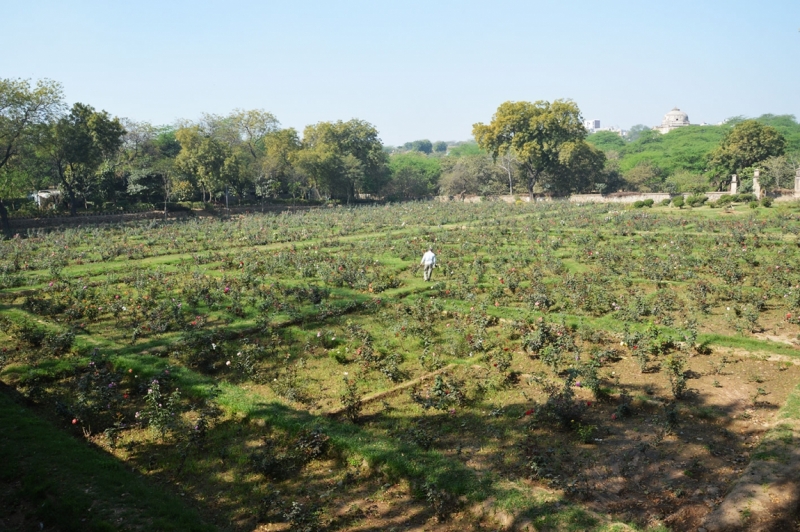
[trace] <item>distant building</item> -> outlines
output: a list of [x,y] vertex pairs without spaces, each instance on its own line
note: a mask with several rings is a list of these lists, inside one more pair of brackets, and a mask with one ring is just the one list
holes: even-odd
[[652,128],[664,134],[678,128],[690,125],[689,116],[676,107],[664,115],[661,125]]
[[583,124],[586,129],[589,133],[593,133],[601,129],[601,120],[585,120]]
[[591,134],[606,131],[615,133],[621,136],[625,136],[627,133],[627,131],[623,130],[616,126],[610,126],[605,128],[601,127],[601,120],[584,120],[583,124],[588,133]]

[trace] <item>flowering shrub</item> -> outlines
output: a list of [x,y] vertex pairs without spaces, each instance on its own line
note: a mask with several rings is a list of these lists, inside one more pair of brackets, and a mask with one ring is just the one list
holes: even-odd
[[442,411],[447,411],[456,406],[463,406],[466,402],[466,397],[462,389],[463,383],[448,378],[440,374],[435,377],[433,385],[423,392],[416,386],[411,389],[410,396],[413,401],[418,404],[424,409],[432,408]]
[[353,423],[358,422],[363,405],[361,398],[358,392],[358,388],[356,380],[345,376],[344,379],[345,389],[344,393],[340,396],[340,400],[344,408],[344,417]]
[[162,391],[161,384],[158,379],[154,379],[150,382],[145,398],[145,405],[142,411],[137,413],[137,418],[142,420],[151,428],[159,434],[163,441],[169,432],[177,430],[181,425],[180,413],[182,408],[180,401],[180,390],[176,388],[170,392]]

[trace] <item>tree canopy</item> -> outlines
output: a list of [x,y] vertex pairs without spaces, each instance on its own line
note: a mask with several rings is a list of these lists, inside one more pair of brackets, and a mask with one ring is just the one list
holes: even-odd
[[737,124],[725,135],[720,144],[710,155],[710,164],[717,181],[726,182],[732,174],[742,174],[743,170],[756,166],[769,158],[783,155],[786,147],[786,138],[773,127],[762,124],[756,120],[746,120]]
[[349,121],[323,122],[305,127],[302,144],[303,149],[298,155],[298,163],[312,178],[318,188],[323,189],[333,197],[344,199],[349,203],[357,194],[377,192],[384,183],[387,173],[387,156],[384,151],[376,128],[367,122],[355,118]]
[[570,100],[556,100],[551,103],[546,101],[528,102],[506,102],[500,105],[489,124],[478,123],[473,126],[473,134],[479,146],[490,154],[494,160],[510,151],[515,155],[526,177],[528,191],[532,195],[537,184],[545,191],[562,193],[585,189],[592,178],[582,173],[587,168],[602,168],[605,157],[601,151],[585,145],[586,132],[578,106]]
[[34,130],[38,127],[45,125],[56,117],[63,108],[63,97],[61,84],[50,80],[42,80],[33,85],[27,80],[0,79],[0,220],[5,231],[8,227],[7,212],[3,199],[20,194],[25,179],[19,179],[25,172],[13,167],[20,154],[35,141]]
[[[719,125],[710,125],[681,127],[664,134],[639,125],[634,135],[633,129],[626,138],[613,138],[606,132],[599,132],[588,136],[587,141],[606,153],[608,159],[617,159],[619,172],[626,177],[622,187],[639,190],[670,191],[708,190],[711,181],[721,187],[734,172],[746,179],[752,176],[752,162],[732,172],[732,167],[716,166],[712,158],[728,135],[748,119],[741,117],[734,117]],[[792,175],[800,162],[800,125],[792,115],[763,115],[753,120],[764,126],[772,127],[786,140],[784,160],[778,161],[767,169],[766,162],[757,164],[762,168],[763,186],[792,186],[788,174]],[[648,167],[656,173],[655,179],[642,180],[642,169]],[[739,151],[729,146],[727,160],[731,161],[732,152]],[[646,187],[640,186],[646,181]]]
[[105,111],[97,111],[87,104],[75,103],[69,113],[58,120],[48,133],[43,150],[50,163],[53,174],[66,194],[71,213],[75,213],[78,198],[83,199],[85,206],[89,199],[90,190],[99,180],[99,172],[103,164],[109,164],[122,144],[125,131],[119,119],[113,118]]

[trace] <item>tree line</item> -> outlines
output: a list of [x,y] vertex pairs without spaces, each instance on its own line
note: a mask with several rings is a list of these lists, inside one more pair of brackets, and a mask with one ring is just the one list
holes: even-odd
[[[714,185],[723,186],[730,173],[742,172],[768,160],[775,168],[792,166],[785,154],[785,134],[761,122],[739,120],[720,135],[713,152],[692,153],[682,171],[668,175],[647,157],[659,143],[707,128],[683,128],[663,136],[648,130],[639,131],[633,143],[611,133],[588,136],[577,104],[570,100],[502,103],[489,123],[475,123],[472,142],[458,143],[421,139],[396,147],[384,146],[374,125],[359,119],[311,124],[302,131],[282,127],[275,115],[263,110],[235,110],[226,115],[203,114],[198,120],[183,120],[164,127],[120,118],[82,103],[66,105],[61,84],[50,80],[37,81],[0,79],[0,218],[7,229],[8,210],[30,208],[31,202],[25,199],[31,192],[43,189],[59,189],[60,207],[74,214],[80,209],[111,209],[138,203],[162,205],[165,211],[173,201],[220,201],[251,202],[272,199],[331,199],[349,203],[365,196],[393,201],[417,199],[437,194],[545,194],[560,195],[577,192],[612,192],[619,189],[654,190],[708,186],[707,173]],[[626,168],[629,159],[637,161]]]
[[710,190],[722,190],[728,187],[733,174],[738,175],[741,192],[751,192],[753,172],[759,168],[761,185],[769,189],[793,189],[795,172],[800,166],[800,125],[793,115],[768,115],[752,119],[734,117],[719,125],[690,126],[678,128],[664,135],[643,125],[634,126],[625,138],[613,132],[603,131],[590,135],[586,140],[603,151],[607,157],[606,170],[618,174],[622,189],[646,192],[695,193]]

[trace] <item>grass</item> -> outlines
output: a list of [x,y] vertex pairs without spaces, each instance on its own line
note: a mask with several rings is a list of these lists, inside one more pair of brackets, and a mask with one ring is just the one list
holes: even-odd
[[[713,352],[698,356],[682,342],[691,318],[698,317],[701,343],[753,352],[797,356],[798,351],[787,345],[736,335],[718,311],[721,300],[715,299],[711,314],[699,314],[687,292],[700,279],[721,287],[725,283],[705,255],[722,256],[738,230],[754,240],[759,231],[738,227],[751,222],[750,213],[730,218],[710,209],[624,211],[616,220],[603,207],[539,206],[505,207],[507,215],[494,207],[403,205],[379,210],[323,211],[297,218],[252,216],[226,222],[173,224],[130,235],[124,226],[103,238],[72,231],[54,245],[87,252],[80,265],[70,256],[60,281],[50,290],[42,242],[20,254],[37,267],[22,274],[37,280],[45,298],[65,297],[90,284],[88,304],[108,309],[116,293],[131,308],[149,293],[152,300],[183,302],[185,309],[169,332],[131,338],[137,317],[113,319],[108,310],[78,334],[71,354],[60,357],[9,355],[1,376],[27,394],[35,386],[43,405],[73,399],[94,347],[99,349],[115,372],[137,375],[142,384],[169,366],[184,398],[183,427],[164,443],[138,424],[113,452],[125,463],[180,492],[234,529],[253,529],[260,522],[279,522],[280,516],[264,521],[254,509],[263,495],[279,488],[286,503],[316,504],[316,492],[343,483],[324,513],[359,500],[360,492],[387,483],[410,485],[404,505],[424,504],[424,483],[433,484],[471,504],[492,497],[497,508],[544,530],[641,530],[644,521],[625,514],[639,525],[615,523],[580,506],[580,497],[557,495],[573,478],[652,436],[652,426],[664,425],[663,405],[672,400],[666,378],[654,354],[647,374],[636,369],[632,348],[618,343],[624,329],[643,333],[654,328],[691,359],[692,387],[701,387]],[[342,372],[349,371],[365,395],[394,387],[397,383],[354,354],[366,341],[348,330],[352,321],[371,336],[375,353],[400,355],[401,380],[418,377],[439,363],[451,367],[448,376],[461,381],[470,400],[452,411],[424,409],[405,391],[369,405],[357,425],[324,414],[339,405]],[[547,418],[534,422],[527,410],[544,404],[545,395],[534,376],[562,383],[565,370],[575,370],[598,352],[614,351],[598,375],[609,395],[587,410],[585,425],[598,425],[597,441],[580,442],[570,430],[554,428]],[[332,453],[283,483],[252,471],[251,452],[274,446],[290,454],[292,440],[314,426],[330,438]],[[576,335],[579,349],[551,368],[521,347],[525,338],[542,329],[540,318],[550,325],[564,323],[567,336]],[[680,430],[698,437],[717,431],[732,416],[733,406],[704,403],[702,394],[681,402],[686,424]],[[181,457],[197,413],[211,403],[224,411],[217,426],[209,428],[208,447],[186,459]],[[400,280],[400,286],[372,294],[372,285],[331,282],[351,257],[365,277],[377,271]],[[729,391],[739,376],[761,371],[777,403],[786,391],[772,391],[775,380],[795,377],[794,368],[778,374],[748,358],[718,377]],[[147,241],[150,257],[96,261],[91,242],[119,245],[121,234],[130,242]],[[769,225],[754,252],[764,264],[785,264],[783,235]],[[257,378],[225,365],[245,347],[244,337],[262,342]],[[434,284],[424,283],[417,267],[417,248],[435,241],[442,268],[434,271]],[[5,317],[35,319],[55,328],[69,327],[70,317],[29,315],[17,296],[0,309]],[[547,458],[554,474],[523,482],[527,464],[523,443]],[[296,400],[272,385],[295,367],[307,397]],[[736,258],[746,273],[746,295],[774,282],[742,257]],[[622,390],[642,399],[636,415],[622,420],[611,416]],[[189,341],[195,333],[214,347],[212,363],[196,363],[181,349],[212,350]],[[125,422],[145,401],[142,386],[126,385]],[[665,311],[631,314],[634,303],[651,306],[673,292],[678,302]],[[581,291],[590,278],[607,303],[582,307]],[[774,322],[787,301],[772,293],[762,320]],[[531,293],[537,281],[548,296],[550,309],[534,308]],[[683,447],[662,444],[667,467],[682,460]],[[306,287],[321,288],[331,295],[320,304],[298,294]],[[793,394],[782,413],[800,418],[800,400]],[[234,292],[242,298],[244,312],[226,311]],[[347,484],[362,463],[373,475]],[[430,434],[434,443],[423,447],[410,434]],[[516,377],[504,382],[504,352]],[[192,290],[216,296],[190,303]],[[422,224],[439,208],[442,224]],[[206,322],[195,330],[188,324],[200,314]],[[332,344],[320,340],[320,332],[338,337]],[[654,281],[653,268],[661,268],[665,281]],[[94,435],[91,442],[103,447],[103,435]],[[579,400],[595,399],[583,388]],[[420,394],[430,393],[431,383],[423,384]],[[769,219],[772,213],[764,210],[756,219]],[[0,342],[19,342],[0,333]],[[102,519],[97,526],[117,526]],[[612,447],[603,442],[618,435]],[[583,328],[601,331],[593,337]]]
[[7,520],[21,504],[27,520],[35,520],[65,531],[157,530],[168,531],[212,531],[214,527],[205,523],[194,509],[188,508],[181,499],[133,473],[115,458],[85,444],[40,418],[27,408],[13,401],[7,389],[0,393],[0,424],[3,428],[3,436],[0,440],[0,479],[3,484],[16,487],[10,492],[3,490],[4,498],[0,503],[0,514]]
[[747,337],[743,337],[729,336],[717,334],[700,334],[698,340],[700,343],[707,342],[712,345],[723,347],[738,348],[750,352],[763,352],[794,357],[800,357],[800,350],[791,346],[784,344],[767,340],[763,340]]

